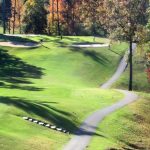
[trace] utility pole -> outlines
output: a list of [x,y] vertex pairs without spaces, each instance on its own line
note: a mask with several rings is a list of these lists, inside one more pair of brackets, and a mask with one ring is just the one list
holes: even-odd
[[133,44],[132,40],[133,41],[131,36],[130,41],[130,48],[129,61],[130,65],[129,78],[129,91],[132,91],[133,89],[133,63],[132,61],[133,53],[132,43]]
[[3,34],[7,33],[6,32],[6,5],[5,0],[3,0],[2,4],[2,8],[3,20]]

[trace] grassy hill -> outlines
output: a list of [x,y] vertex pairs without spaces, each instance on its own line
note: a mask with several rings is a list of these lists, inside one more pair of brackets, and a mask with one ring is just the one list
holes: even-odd
[[[144,51],[142,52],[139,50],[137,50],[134,55],[133,60],[133,89],[136,91],[150,92],[150,84],[147,79],[147,75],[145,70],[146,70],[144,59],[145,52]],[[126,88],[127,90],[128,86],[129,72],[129,68],[127,68],[127,69],[123,75],[121,77],[113,86],[115,88]]]
[[[99,89],[99,86],[107,80],[114,72],[123,54],[127,47],[126,43],[114,43],[111,48],[111,52],[108,48],[72,48],[71,43],[88,43],[93,41],[92,37],[65,37],[61,41],[58,37],[38,36],[36,37],[26,37],[25,41],[28,40],[39,42],[40,39],[44,39],[43,46],[36,48],[18,48],[0,47],[0,116],[0,149],[5,150],[9,150],[13,148],[15,150],[28,150],[26,149],[35,150],[45,150],[49,149],[54,150],[60,149],[69,139],[71,135],[65,134],[45,128],[40,126],[26,121],[21,118],[24,116],[32,117],[64,128],[72,133],[85,117],[97,109],[105,107],[112,104],[121,98],[123,95],[113,90],[104,91]],[[109,41],[106,39],[97,38],[96,42],[104,43]],[[4,38],[8,41],[11,40],[9,36]],[[18,40],[18,37],[13,37],[13,40]],[[20,37],[21,41],[25,39]]]
[[[129,150],[130,149],[149,150],[150,148],[150,130],[149,126],[150,122],[150,93],[149,95],[150,89],[150,84],[149,84],[146,76],[145,67],[143,61],[144,56],[144,52],[142,53],[138,51],[135,52],[133,59],[134,64],[133,71],[134,78],[133,83],[133,87],[134,91],[136,91],[139,96],[139,100],[128,106],[120,110],[119,110],[108,117],[106,117],[102,123],[100,125],[96,133],[104,136],[102,137],[95,136],[87,149],[91,150],[118,149],[125,149]],[[128,87],[129,67],[127,69],[118,81],[114,84],[114,88],[117,88],[128,89]]]

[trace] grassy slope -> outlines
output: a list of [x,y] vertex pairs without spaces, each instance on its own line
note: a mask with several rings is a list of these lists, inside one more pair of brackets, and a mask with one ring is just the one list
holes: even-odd
[[[23,120],[22,120],[21,116],[31,116],[57,125],[65,128],[71,132],[78,126],[85,117],[93,111],[111,104],[120,99],[122,95],[112,90],[108,91],[100,90],[98,89],[99,85],[109,78],[114,71],[119,61],[120,57],[106,48],[88,49],[73,49],[69,47],[60,47],[76,42],[92,42],[92,37],[66,37],[62,42],[58,38],[42,36],[38,37],[29,38],[37,41],[44,38],[45,42],[43,47],[27,49],[0,47],[1,62],[0,67],[1,67],[0,74],[0,104],[0,149],[5,150],[16,149],[14,150],[41,149],[45,150],[49,149],[53,150],[60,149],[65,142],[70,138],[70,136],[47,129]],[[121,54],[126,48],[126,43],[118,44],[113,45],[114,50],[119,49]],[[100,42],[107,42],[107,39],[96,39]]]
[[[150,120],[149,115],[150,117],[150,85],[147,81],[144,64],[138,63],[141,59],[141,55],[144,55],[136,51],[134,58],[134,83],[133,88],[138,91],[142,91],[144,92],[137,93],[140,97],[138,101],[116,112],[105,119],[104,120],[99,127],[97,131],[97,133],[102,135],[105,137],[94,137],[92,142],[88,149],[89,150],[101,150],[114,148],[129,149],[142,149],[146,150],[150,149],[150,127],[149,129]],[[114,85],[115,88],[120,88],[127,89],[128,78],[129,70],[127,69],[125,73],[122,76]]]
[[[141,63],[139,62],[143,61],[144,55],[146,53],[142,52],[144,53],[139,52],[139,49],[135,54],[133,58],[133,89],[136,91],[150,92],[150,83],[148,83],[147,76],[145,70],[146,68],[144,67],[145,63]],[[129,70],[128,68],[118,81],[114,84],[114,88],[126,88],[127,90],[128,86],[129,72]]]
[[150,120],[149,116],[150,112],[150,104],[149,106],[150,100],[150,94],[137,93],[141,96],[140,98],[137,102],[130,105],[114,113],[105,119],[104,120],[99,127],[97,131],[98,134],[103,135],[100,137],[94,137],[89,147],[88,146],[88,150],[95,150],[116,149],[138,149],[149,150],[150,148],[150,127],[149,129]]

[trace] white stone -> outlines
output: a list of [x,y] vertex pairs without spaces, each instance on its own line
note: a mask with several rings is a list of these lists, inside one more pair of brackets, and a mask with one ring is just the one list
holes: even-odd
[[37,123],[40,125],[44,125],[44,123],[42,122]]
[[23,117],[24,120],[28,120],[28,117]]
[[56,126],[52,126],[49,128],[54,129],[56,128]]
[[59,128],[56,128],[57,131],[61,131],[63,129]]
[[32,122],[36,123],[39,121],[36,120]]
[[48,124],[44,125],[47,127],[50,127],[50,125]]

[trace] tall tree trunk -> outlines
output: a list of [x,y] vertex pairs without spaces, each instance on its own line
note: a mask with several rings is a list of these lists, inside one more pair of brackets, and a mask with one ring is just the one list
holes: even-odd
[[15,29],[16,17],[16,0],[15,0],[14,7],[13,22],[13,35],[15,33]]
[[[22,31],[21,24],[21,13],[19,9],[18,13],[18,17],[19,27],[19,32],[21,35],[21,29]],[[20,10],[20,7],[19,8]]]
[[54,0],[52,0],[52,26],[54,26],[54,16],[55,12],[54,7]]
[[6,32],[6,4],[5,0],[3,0],[3,1],[2,5],[3,3],[2,7],[3,19],[3,34],[7,33]]
[[59,11],[59,1],[57,0],[57,32],[59,37],[61,35],[60,30],[60,24]]
[[11,26],[10,19],[9,17],[8,24],[8,29],[10,35],[11,30]]
[[71,21],[72,27],[72,34],[75,35],[76,35],[75,26],[75,14],[74,5],[73,3],[71,7],[72,11],[72,23]]
[[132,86],[133,82],[132,84],[133,80],[133,69],[132,58],[133,48],[132,50],[132,45],[133,43],[131,38],[130,41],[130,48],[129,61],[130,65],[129,78],[129,91],[132,91],[133,87],[132,88],[133,84]]

